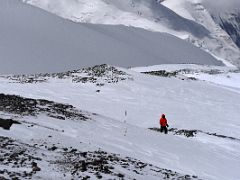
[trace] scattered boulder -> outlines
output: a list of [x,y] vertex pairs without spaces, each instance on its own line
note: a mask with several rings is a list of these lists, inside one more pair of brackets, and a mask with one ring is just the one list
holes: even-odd
[[[201,130],[189,130],[183,129],[171,128],[167,131],[171,132],[175,135],[182,135],[188,137],[186,138],[192,137],[196,137],[197,134],[202,133],[208,135],[217,137],[231,140],[240,141],[240,139],[233,137],[217,134],[215,133],[205,132]],[[160,132],[160,128],[153,127],[155,128],[148,128],[151,130],[155,131]]]
[[[61,120],[71,119],[74,120],[81,120],[85,121],[89,119],[89,118],[80,111],[76,110],[72,105],[57,103],[55,102],[42,99],[36,99],[24,98],[19,96],[13,95],[0,94],[0,111],[18,115],[23,116],[37,116],[44,113],[45,114],[50,117]],[[15,121],[8,120],[3,123],[13,123],[18,123]],[[2,122],[0,118],[0,123]],[[7,129],[7,124],[6,127]]]
[[104,179],[105,176],[109,177],[109,174],[114,179],[119,179],[123,180],[126,174],[119,172],[119,168],[123,168],[125,172],[128,171],[134,172],[136,174],[144,176],[150,173],[163,179],[165,178],[170,179],[180,179],[184,180],[193,179],[198,179],[197,176],[181,175],[178,173],[167,169],[163,169],[141,161],[130,157],[120,157],[120,155],[106,152],[101,150],[91,152],[91,151],[84,152],[78,151],[80,150],[74,151],[69,150],[68,152],[64,151],[64,158],[55,162],[65,173],[70,172],[72,176],[77,177],[83,179],[85,173],[94,175],[96,179]]
[[34,172],[38,171],[42,171],[41,170],[40,166],[39,168],[36,162],[32,162],[32,171]]
[[0,118],[0,127],[1,127],[6,130],[10,130],[11,126],[14,124],[22,124],[20,122],[10,119],[4,119]]
[[160,71],[156,71],[144,72],[142,73],[156,76],[167,77],[176,77],[178,73],[177,71],[172,72],[168,72],[165,70],[158,70]]
[[0,77],[5,78],[15,83],[23,83],[21,84],[30,83],[39,83],[48,82],[51,78],[58,79],[69,79],[74,83],[92,83],[97,85],[95,86],[104,86],[106,82],[107,83],[117,83],[120,81],[128,80],[132,80],[132,77],[125,72],[118,69],[112,66],[110,66],[106,64],[101,64],[103,65],[95,65],[97,66],[82,69],[70,71],[59,73],[44,73],[28,75],[16,75],[2,76]]
[[175,136],[176,135],[183,135],[189,138],[190,137],[195,137],[198,132],[197,130],[186,130],[182,129],[184,130],[179,130],[175,128],[171,128],[170,127],[169,132],[173,132]]

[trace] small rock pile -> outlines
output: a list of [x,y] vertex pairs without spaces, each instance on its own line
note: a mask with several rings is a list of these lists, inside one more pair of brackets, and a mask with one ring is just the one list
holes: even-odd
[[0,165],[10,168],[5,168],[0,170],[0,179],[15,179],[13,180],[32,178],[32,176],[37,172],[33,170],[27,171],[19,171],[19,168],[23,168],[23,167],[31,169],[31,164],[35,161],[41,161],[42,159],[34,155],[33,152],[29,151],[29,149],[24,147],[25,145],[18,143],[15,141],[9,138],[0,136]]
[[119,70],[116,68],[112,66],[110,66],[106,64],[101,64],[103,65],[97,65],[93,67],[70,71],[59,73],[44,73],[29,75],[17,75],[5,76],[1,76],[1,78],[9,79],[11,83],[23,83],[21,84],[30,83],[40,83],[47,82],[51,79],[70,79],[72,82],[77,83],[92,83],[97,85],[98,86],[104,86],[106,82],[107,83],[118,83],[119,81],[123,81],[129,79],[133,80],[132,79],[126,72]]

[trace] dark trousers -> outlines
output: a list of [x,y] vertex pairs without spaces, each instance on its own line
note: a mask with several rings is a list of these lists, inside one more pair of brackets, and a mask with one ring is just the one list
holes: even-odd
[[160,131],[161,132],[165,131],[164,132],[166,135],[168,132],[168,130],[166,126],[161,126]]

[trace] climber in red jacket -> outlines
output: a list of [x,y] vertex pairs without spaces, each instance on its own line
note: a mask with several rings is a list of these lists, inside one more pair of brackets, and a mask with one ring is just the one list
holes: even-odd
[[167,130],[168,125],[167,120],[164,113],[163,115],[162,113],[162,118],[161,116],[159,123],[160,121],[160,132],[163,132],[163,130],[166,135],[168,132],[168,128]]

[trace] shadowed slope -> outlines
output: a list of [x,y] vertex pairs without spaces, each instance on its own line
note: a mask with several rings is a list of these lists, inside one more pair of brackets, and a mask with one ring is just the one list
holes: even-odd
[[64,20],[46,12],[15,0],[4,0],[0,2],[0,58],[1,65],[0,69],[1,73],[24,73],[47,72],[56,72],[104,63],[127,67],[130,66],[138,66],[160,64],[185,63],[208,64],[221,64],[213,58],[213,57],[193,46],[175,37],[166,34],[149,32],[144,30],[120,26],[112,26],[81,24],[77,24]]

